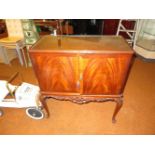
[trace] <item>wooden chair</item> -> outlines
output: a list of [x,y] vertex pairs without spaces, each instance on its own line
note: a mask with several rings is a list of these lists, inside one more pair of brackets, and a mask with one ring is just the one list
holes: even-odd
[[21,22],[21,20],[19,19],[7,19],[5,20],[6,24],[8,33],[8,37],[7,37],[0,39],[0,44],[1,50],[0,52],[4,60],[4,63],[9,64],[10,64],[10,61],[7,54],[7,50],[10,49],[15,49],[17,53],[18,58],[21,65],[24,66],[24,65],[27,66],[27,62],[25,57],[24,50],[25,46],[24,41],[24,36],[22,27]]

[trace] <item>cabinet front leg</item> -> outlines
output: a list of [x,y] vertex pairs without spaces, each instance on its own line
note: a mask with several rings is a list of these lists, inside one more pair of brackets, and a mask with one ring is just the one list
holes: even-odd
[[44,110],[45,108],[45,117],[48,118],[50,114],[49,113],[48,107],[46,101],[47,97],[46,96],[40,95],[40,100],[42,104],[43,108]]
[[112,117],[112,123],[116,123],[116,116],[120,110],[123,104],[123,98],[121,96],[120,98],[113,100],[116,102],[116,106]]

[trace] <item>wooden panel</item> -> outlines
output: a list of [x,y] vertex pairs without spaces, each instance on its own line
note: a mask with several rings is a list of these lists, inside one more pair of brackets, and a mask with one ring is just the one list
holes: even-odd
[[62,100],[71,101],[80,104],[91,102],[115,101],[117,104],[114,112],[112,117],[112,121],[115,122],[115,118],[118,112],[122,106],[123,100],[123,91],[129,71],[133,51],[122,37],[117,37],[113,36],[109,37],[89,36],[81,36],[77,37],[65,36],[67,37],[61,36],[55,37],[47,36],[38,41],[30,50],[30,54],[32,62],[36,75],[38,79],[41,90],[41,96],[40,98],[46,110],[48,117],[49,111],[46,105],[46,98],[52,98]]
[[121,94],[123,91],[124,86],[126,81],[129,65],[130,65],[131,55],[127,54],[116,54],[118,55],[111,54],[107,55],[106,54],[102,55],[83,55],[82,58],[83,63],[82,64],[83,71],[81,70],[83,73],[83,90],[82,94],[89,95],[93,94],[104,95],[114,95]]
[[123,93],[123,89],[128,75],[128,70],[133,52],[133,51],[122,37],[112,36],[61,36],[55,37],[49,36],[45,36],[40,40],[30,49],[30,53],[32,60],[35,72],[39,82],[42,92],[52,93],[54,94],[56,93],[60,95],[60,93],[71,93],[68,95],[72,95],[72,93],[77,93],[87,95],[117,95]]
[[78,57],[75,56],[77,55],[72,55],[64,54],[66,55],[60,54],[62,55],[57,54],[47,53],[31,53],[31,57],[35,72],[38,79],[39,85],[41,89],[41,91],[46,92],[61,93],[59,92],[66,93],[77,93],[79,88],[77,87],[78,75]]

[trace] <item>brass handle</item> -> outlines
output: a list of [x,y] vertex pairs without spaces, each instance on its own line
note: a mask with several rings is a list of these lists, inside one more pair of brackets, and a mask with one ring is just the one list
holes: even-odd
[[80,75],[79,80],[81,81],[83,78],[83,74],[81,72]]
[[80,89],[80,81],[77,81],[76,85],[78,89],[79,87]]
[[78,89],[79,87],[80,89],[80,83],[83,78],[83,74],[81,73],[80,72],[79,79],[76,84]]

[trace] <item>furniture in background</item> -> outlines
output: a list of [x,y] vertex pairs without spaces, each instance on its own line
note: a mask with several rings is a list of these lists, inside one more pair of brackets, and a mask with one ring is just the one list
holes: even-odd
[[7,32],[6,23],[5,25],[5,20],[4,19],[0,19],[0,39],[8,36]]
[[69,22],[68,20],[58,19],[34,19],[34,22],[38,30],[39,34],[39,35],[43,36],[41,35],[46,35],[53,34],[55,29],[57,32],[57,34],[66,34],[68,35],[73,34],[73,27]]
[[133,48],[134,48],[135,52],[142,57],[146,59],[155,59],[155,20],[153,19],[142,19],[140,21],[139,20],[138,29],[136,37],[136,42]]
[[136,34],[138,23],[139,20],[135,19],[103,19],[103,33],[101,34],[106,35],[117,35],[117,36],[119,35],[123,36],[132,47],[134,46],[136,38]]
[[116,35],[119,22],[119,19],[103,19],[103,29],[102,34],[105,35]]
[[34,21],[31,19],[23,19],[21,20],[22,24],[22,25],[24,36],[25,45],[27,46],[28,45],[32,45],[39,39],[39,35],[36,28]]
[[112,117],[112,121],[115,122],[115,118],[122,105],[123,101],[123,92],[126,82],[131,64],[131,62],[133,55],[133,51],[126,41],[120,36],[44,36],[31,48],[29,52],[32,63],[36,76],[38,80],[41,91],[41,96],[40,98],[47,112],[47,115],[49,115],[49,111],[46,104],[46,99],[51,98],[62,100],[66,100],[74,102],[80,104],[84,104],[90,102],[94,102],[113,101],[117,103]]
[[[137,29],[138,21],[140,20],[134,19],[120,19],[119,22],[116,35],[119,36],[117,35],[121,35],[121,33],[123,34],[130,46],[134,46],[135,44],[136,36],[135,38]],[[134,26],[127,28],[126,26],[126,22],[132,22],[132,25]]]
[[101,19],[73,19],[69,21],[71,22],[70,23],[73,25],[74,29],[74,34],[77,35],[101,35],[103,30],[103,20]]
[[40,38],[37,30],[33,20],[31,19],[23,19],[21,20],[24,36],[24,42],[27,50],[26,51],[27,66],[31,66],[31,62],[30,60],[28,51],[31,46]]
[[24,49],[25,48],[23,32],[21,24],[21,20],[19,19],[6,19],[5,22],[7,27],[8,37],[7,37],[0,39],[0,45],[1,49],[0,50],[0,54],[2,57],[4,61],[4,63],[9,64],[10,64],[10,60],[7,53],[7,50],[12,49],[16,50],[18,58],[19,58],[19,61],[21,65],[25,65],[27,63],[25,58]]

